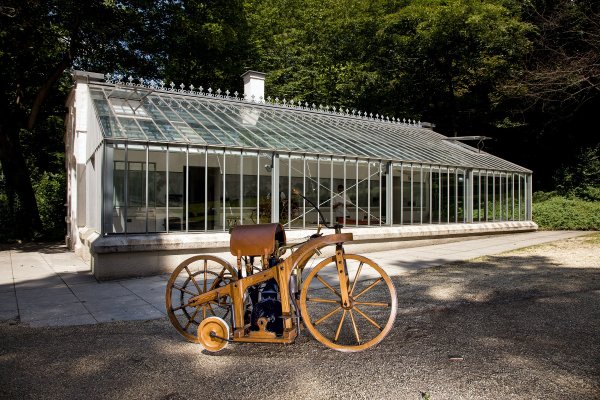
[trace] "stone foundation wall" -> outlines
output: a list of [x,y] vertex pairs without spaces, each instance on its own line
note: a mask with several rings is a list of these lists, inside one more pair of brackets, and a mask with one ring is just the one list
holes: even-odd
[[[235,265],[235,258],[229,252],[229,234],[222,232],[213,233],[132,235],[114,235],[101,237],[95,232],[85,231],[81,238],[86,248],[76,251],[84,260],[89,259],[93,272],[97,279],[104,280],[169,273],[188,257],[200,254],[218,255]],[[537,230],[537,225],[529,220],[504,222],[386,227],[353,228],[343,229],[343,232],[352,232],[355,240],[346,246],[347,253],[366,253],[408,247],[415,247],[444,242],[462,240],[469,236],[478,237],[484,235],[501,234],[532,231]],[[286,232],[288,243],[305,241],[315,230],[291,230]],[[326,228],[322,233],[329,234]]]

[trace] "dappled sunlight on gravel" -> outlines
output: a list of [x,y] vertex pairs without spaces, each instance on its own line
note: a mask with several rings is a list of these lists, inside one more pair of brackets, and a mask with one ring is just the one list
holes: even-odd
[[36,329],[20,325],[0,324],[0,398],[52,398],[121,399],[143,398],[172,400],[214,398],[358,399],[419,399],[423,391],[433,399],[596,399],[600,391],[600,276],[598,243],[582,237],[467,262],[458,262],[393,278],[398,294],[398,315],[391,333],[377,346],[361,353],[345,354],[328,349],[311,337],[305,328],[294,344],[231,344],[220,353],[208,353],[199,345],[187,342],[175,332],[167,319],[68,327]]

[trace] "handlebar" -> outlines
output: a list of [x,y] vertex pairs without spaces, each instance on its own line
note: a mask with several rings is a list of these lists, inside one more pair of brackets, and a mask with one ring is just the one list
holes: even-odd
[[322,222],[322,224],[319,224],[319,230],[317,231],[317,235],[319,235],[320,227],[323,226],[329,229],[334,229],[338,234],[340,231],[340,229],[344,226],[336,222],[333,226],[327,225],[327,223],[321,211],[318,206],[317,206],[310,200],[303,195],[302,195],[298,189],[294,188],[293,187],[292,192],[292,193],[301,197],[317,210]]

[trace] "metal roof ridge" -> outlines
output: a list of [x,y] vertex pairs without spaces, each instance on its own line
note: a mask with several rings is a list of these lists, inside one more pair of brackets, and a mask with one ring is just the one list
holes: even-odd
[[[261,98],[257,99],[247,97],[237,91],[232,93],[228,90],[223,92],[219,88],[215,91],[211,88],[205,89],[201,86],[197,88],[192,85],[187,86],[182,83],[176,89],[176,84],[171,81],[168,85],[162,80],[135,78],[119,74],[108,74],[104,75],[105,83],[125,88],[132,88],[136,87],[148,89],[158,92],[188,96],[200,97],[218,101],[226,101],[240,103],[245,103],[255,106],[306,112],[365,121],[393,124],[425,129],[420,121],[412,119],[390,117],[386,115],[363,112],[359,110],[340,107],[317,105],[315,103],[288,101],[284,98],[280,100],[277,96],[273,99],[269,96],[265,99]],[[93,82],[97,84],[103,82]]]

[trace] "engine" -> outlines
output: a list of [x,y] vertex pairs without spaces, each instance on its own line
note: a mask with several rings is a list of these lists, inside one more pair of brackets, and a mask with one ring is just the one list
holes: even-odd
[[249,289],[252,302],[252,309],[250,316],[251,330],[255,331],[259,331],[258,318],[265,317],[268,321],[266,329],[279,335],[283,335],[284,324],[283,324],[281,303],[278,299],[279,293],[278,285],[273,278],[259,287]]

